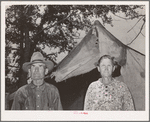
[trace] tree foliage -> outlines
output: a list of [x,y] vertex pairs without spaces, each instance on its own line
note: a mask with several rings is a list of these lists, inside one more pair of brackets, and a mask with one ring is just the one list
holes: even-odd
[[[133,19],[143,17],[142,19],[145,20],[145,15],[141,15],[135,10],[139,9],[143,9],[144,6],[140,5],[13,5],[6,9],[6,25],[5,36],[6,34],[5,43],[5,50],[6,84],[6,91],[9,92],[10,86],[14,87],[12,84],[19,87],[26,83],[26,75],[21,68],[23,63],[30,60],[31,55],[36,51],[40,51],[44,55],[46,59],[55,61],[59,53],[64,52],[68,52],[72,50],[76,45],[76,39],[78,39],[80,35],[79,30],[87,31],[91,28],[93,17],[97,18],[101,18],[103,24],[112,24],[112,18],[109,14],[110,12],[117,16],[117,13],[122,12],[126,17],[122,19]],[[59,49],[57,53],[47,52],[43,51],[46,47],[55,49]],[[11,78],[8,77],[9,74],[13,74]]]

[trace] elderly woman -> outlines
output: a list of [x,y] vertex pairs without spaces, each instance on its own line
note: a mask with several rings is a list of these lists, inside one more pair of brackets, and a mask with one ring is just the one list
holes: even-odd
[[115,69],[114,61],[112,57],[108,55],[104,55],[99,59],[97,67],[99,72],[100,72],[102,78],[98,79],[97,81],[93,82],[90,84],[85,97],[84,110],[101,110],[108,111],[127,110],[131,111],[134,110],[134,106],[133,102],[132,97],[125,83],[118,81],[114,78],[113,79],[112,74]]

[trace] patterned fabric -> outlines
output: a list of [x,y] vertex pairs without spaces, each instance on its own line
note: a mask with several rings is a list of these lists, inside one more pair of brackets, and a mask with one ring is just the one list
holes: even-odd
[[127,110],[131,111],[134,110],[134,106],[132,98],[130,93],[126,85],[122,82],[116,81],[118,80],[113,79],[112,83],[108,84],[110,85],[105,85],[102,83],[102,79],[98,79],[100,80],[91,83],[88,89],[85,97],[84,110],[97,110],[112,111],[123,110],[127,111]]
[[39,88],[34,85],[31,83],[30,83],[18,89],[15,95],[12,107],[12,110],[62,110],[62,107],[58,90],[55,86],[51,85],[52,84],[45,83],[41,86]]

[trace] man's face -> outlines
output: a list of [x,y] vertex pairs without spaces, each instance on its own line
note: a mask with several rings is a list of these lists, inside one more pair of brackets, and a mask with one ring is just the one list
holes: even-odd
[[113,70],[114,72],[114,67],[111,60],[107,58],[106,59],[102,59],[102,60],[99,65],[98,68],[99,73],[100,72],[102,77],[111,77]]
[[46,72],[47,69],[46,68],[45,64],[41,63],[36,63],[31,65],[31,69],[29,69],[30,73],[30,75],[31,79],[35,80],[39,80],[44,79]]

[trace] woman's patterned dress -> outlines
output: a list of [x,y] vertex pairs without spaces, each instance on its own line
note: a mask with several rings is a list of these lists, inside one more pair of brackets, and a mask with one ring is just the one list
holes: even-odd
[[85,97],[84,110],[96,110],[113,111],[121,110],[128,111],[132,111],[134,110],[134,106],[133,102],[132,97],[125,83],[118,81],[114,79],[113,80],[109,85],[105,85],[100,81],[102,81],[101,77],[99,80],[91,83],[88,89]]

